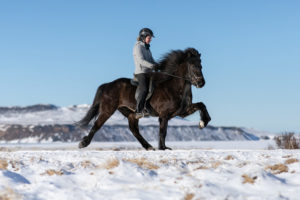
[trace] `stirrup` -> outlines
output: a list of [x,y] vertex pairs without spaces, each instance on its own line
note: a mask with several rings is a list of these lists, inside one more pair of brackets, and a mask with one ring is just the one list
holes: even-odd
[[143,117],[149,117],[151,114],[148,109],[145,108],[143,111]]
[[144,117],[144,115],[145,117],[144,112],[137,112],[139,113],[135,113],[135,119],[139,119]]

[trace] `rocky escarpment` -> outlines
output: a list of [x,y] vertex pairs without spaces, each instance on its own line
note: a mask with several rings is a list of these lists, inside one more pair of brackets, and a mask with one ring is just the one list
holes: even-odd
[[[67,107],[59,107],[52,105],[36,105],[25,107],[0,107],[0,142],[53,142],[57,141],[66,142],[73,142],[81,140],[82,137],[88,134],[90,127],[83,129],[74,125],[74,122],[82,118],[88,109],[89,105],[83,105]],[[200,129],[196,124],[182,119],[175,119],[170,122],[168,128],[167,141],[189,141],[212,140],[258,140],[259,138],[252,133],[242,128],[236,127],[219,127],[209,126],[204,129]],[[120,113],[116,112],[111,118],[95,135],[94,141],[136,141],[128,127],[127,119],[123,117]],[[141,120],[139,128],[142,135],[149,141],[156,141],[158,137],[159,126],[157,120],[151,118]]]

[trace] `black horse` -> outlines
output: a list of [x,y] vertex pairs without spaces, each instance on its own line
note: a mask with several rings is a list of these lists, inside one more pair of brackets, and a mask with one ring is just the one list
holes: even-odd
[[[192,98],[191,85],[201,88],[206,84],[202,73],[201,56],[197,50],[193,48],[188,48],[183,51],[180,50],[172,51],[164,56],[157,66],[162,72],[151,73],[155,89],[151,97],[148,101],[148,105],[151,109],[151,116],[159,117],[159,150],[171,149],[165,145],[165,140],[167,132],[168,121],[175,116],[185,117],[199,110],[201,119],[199,123],[200,128],[205,128],[211,119],[207,111],[206,107],[202,102],[192,103]],[[139,120],[135,118],[135,111],[136,105],[135,94],[137,87],[131,84],[131,80],[127,78],[121,78],[111,82],[103,84],[99,86],[92,105],[84,118],[77,123],[79,126],[87,126],[92,119],[96,119],[88,135],[84,137],[79,144],[79,148],[83,148],[89,145],[94,135],[117,109],[128,119],[130,130],[136,138],[146,150],[155,150],[143,137],[140,133],[138,125]]]

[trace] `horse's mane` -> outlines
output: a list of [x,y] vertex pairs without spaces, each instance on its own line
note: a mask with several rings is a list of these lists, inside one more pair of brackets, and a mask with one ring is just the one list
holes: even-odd
[[187,49],[183,51],[181,50],[173,50],[163,56],[158,63],[158,68],[162,71],[170,73],[172,73],[177,70],[177,69],[180,65],[182,63],[186,60],[186,58],[194,56],[198,56],[200,55],[196,49],[192,48],[187,48]]
[[183,51],[181,50],[173,50],[168,53],[167,53],[162,57],[158,63],[158,67],[160,70],[165,72],[172,73],[178,68],[179,64],[183,62],[186,57]]

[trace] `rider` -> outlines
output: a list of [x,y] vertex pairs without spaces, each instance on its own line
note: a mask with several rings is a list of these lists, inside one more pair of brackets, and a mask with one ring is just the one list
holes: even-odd
[[144,28],[140,30],[139,35],[133,49],[133,54],[135,66],[135,70],[134,75],[138,81],[138,86],[137,90],[139,90],[139,94],[137,98],[136,115],[136,119],[140,118],[144,116],[144,112],[145,100],[148,93],[150,76],[149,73],[150,72],[156,68],[156,63],[153,58],[150,49],[150,43],[154,35],[151,29],[147,28]]

